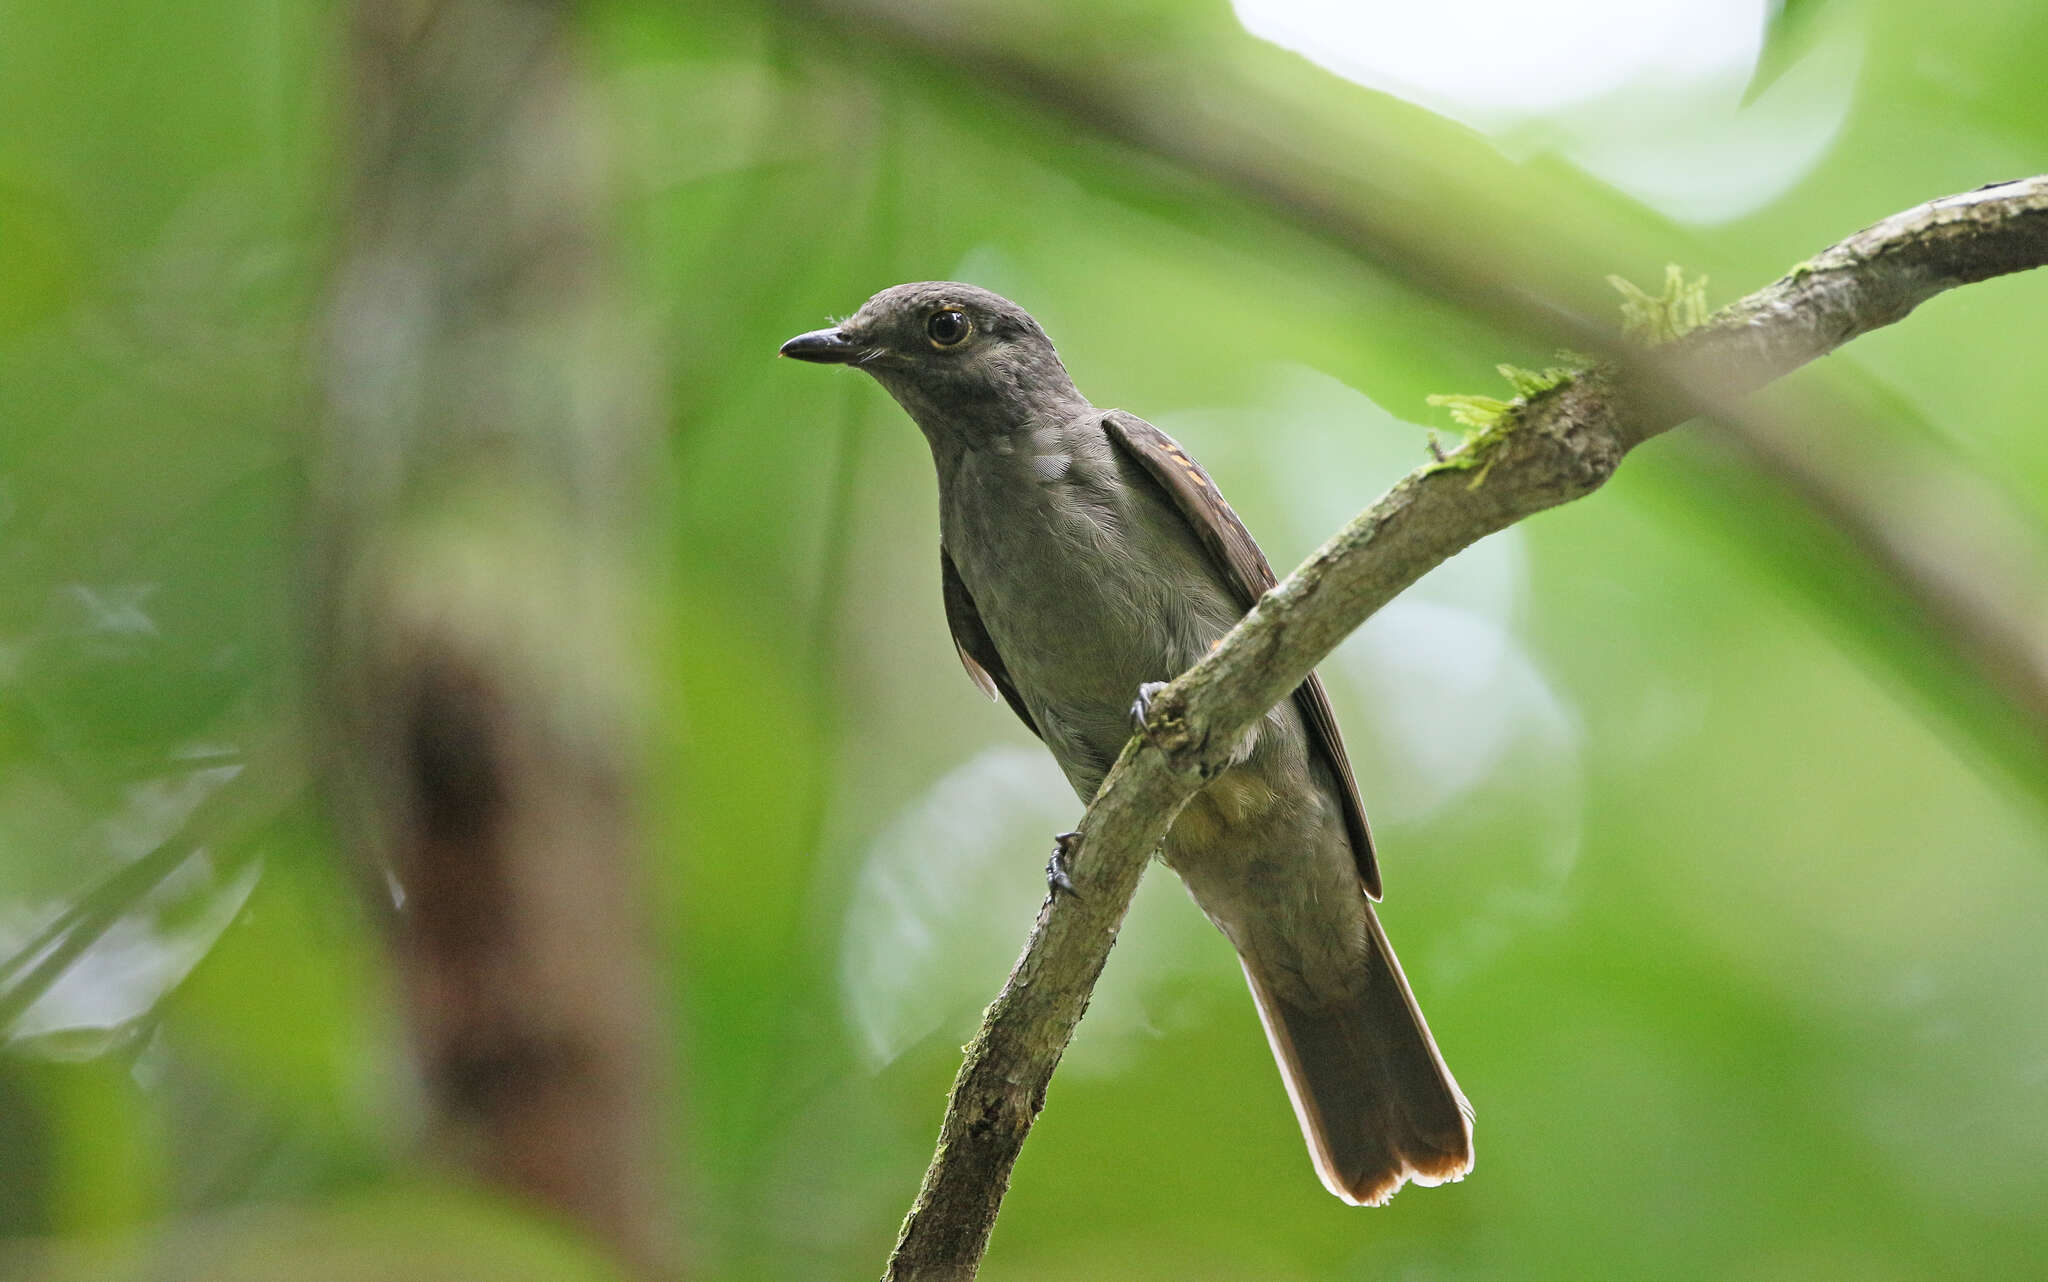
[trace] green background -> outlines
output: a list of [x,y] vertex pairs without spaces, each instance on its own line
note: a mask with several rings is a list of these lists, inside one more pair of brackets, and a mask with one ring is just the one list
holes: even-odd
[[[1931,630],[1785,487],[1698,425],[1644,447],[1600,494],[1480,544],[1367,625],[1324,668],[1382,844],[1388,926],[1478,1118],[1475,1175],[1359,1212],[1319,1190],[1229,951],[1165,874],[1152,874],[1018,1168],[984,1276],[1012,1279],[2024,1278],[2048,1268],[2048,765]],[[1432,392],[1496,392],[1495,361],[1546,364],[1545,346],[1460,310],[1217,183],[1076,125],[979,67],[955,67],[839,10],[608,0],[581,23],[612,146],[621,302],[663,370],[666,447],[646,704],[660,731],[647,783],[685,1235],[699,1277],[780,1279],[874,1276],[922,1169],[959,1052],[1035,911],[1047,843],[1079,810],[1031,737],[959,675],[940,613],[931,468],[918,433],[867,379],[775,361],[775,346],[901,279],[966,278],[1014,296],[1043,320],[1084,392],[1157,421],[1204,461],[1283,570],[1425,456]],[[213,836],[32,1004],[0,1058],[0,1233],[44,1245],[7,1259],[81,1278],[137,1250],[212,1276],[571,1276],[583,1257],[554,1230],[461,1191],[410,1154],[419,1112],[386,970],[290,736],[305,723],[303,509],[319,312],[345,209],[346,13],[300,0],[219,0],[197,5],[0,3],[0,560],[0,952],[12,953],[81,889],[178,834],[202,799],[277,774],[290,801]],[[1868,222],[1927,198],[2042,169],[2048,141],[2048,8],[2022,2],[1801,4],[1774,46],[1789,61],[1850,49],[1851,106],[1820,158],[1779,197],[1712,226],[1671,221],[1524,139],[1512,147],[1342,81],[1243,33],[1223,7],[1112,3],[945,10],[944,22],[1088,79],[1163,60],[1233,68],[1342,190],[1353,158],[1328,140],[1372,137],[1374,180],[1437,214],[1414,231],[1484,270],[1504,252],[1593,315],[1613,316],[1607,272],[1651,283],[1678,260],[1726,302]],[[2048,545],[2048,279],[2026,275],[1959,290],[1767,393],[1825,464],[1844,439],[1932,450],[2012,505],[2016,540]],[[1968,498],[1923,493],[1922,525],[1970,519]]]

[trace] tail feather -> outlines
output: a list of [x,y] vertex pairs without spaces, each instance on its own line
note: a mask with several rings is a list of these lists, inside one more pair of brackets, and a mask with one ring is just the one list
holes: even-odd
[[1368,908],[1373,953],[1366,982],[1348,995],[1329,1002],[1293,1001],[1262,979],[1249,959],[1243,962],[1246,976],[1319,1176],[1331,1193],[1353,1205],[1382,1205],[1408,1180],[1429,1186],[1462,1178],[1473,1167],[1472,1110],[1447,1068],[1379,924]]

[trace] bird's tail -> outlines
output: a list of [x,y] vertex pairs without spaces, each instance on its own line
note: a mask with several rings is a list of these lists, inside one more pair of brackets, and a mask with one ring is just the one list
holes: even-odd
[[1353,1205],[1382,1205],[1408,1179],[1429,1186],[1462,1178],[1473,1167],[1472,1112],[1442,1058],[1370,904],[1367,909],[1373,951],[1365,984],[1330,1002],[1297,1002],[1281,995],[1284,989],[1264,982],[1251,960],[1244,961],[1245,973],[1318,1174],[1331,1193]]

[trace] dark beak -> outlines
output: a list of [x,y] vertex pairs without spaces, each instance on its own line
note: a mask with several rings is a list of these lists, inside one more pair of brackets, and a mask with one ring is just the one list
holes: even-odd
[[801,334],[788,340],[780,347],[780,355],[814,363],[847,363],[853,360],[860,350],[839,328],[834,327]]

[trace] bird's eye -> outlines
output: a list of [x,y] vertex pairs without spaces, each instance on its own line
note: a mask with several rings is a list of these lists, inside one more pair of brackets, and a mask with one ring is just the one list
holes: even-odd
[[948,308],[933,312],[927,321],[926,328],[929,339],[937,347],[944,348],[956,346],[967,338],[971,330],[971,324],[963,312],[957,309]]

